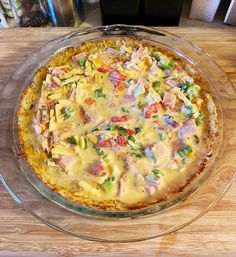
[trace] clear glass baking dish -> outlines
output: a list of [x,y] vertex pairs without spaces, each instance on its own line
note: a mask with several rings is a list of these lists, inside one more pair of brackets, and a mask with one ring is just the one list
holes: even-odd
[[[137,241],[156,237],[173,232],[189,224],[201,216],[215,205],[227,190],[235,177],[236,164],[226,165],[233,152],[228,151],[229,139],[227,135],[228,123],[231,118],[229,112],[225,113],[231,96],[235,96],[235,90],[222,69],[215,63],[213,59],[197,47],[181,38],[164,31],[138,26],[113,25],[76,31],[49,42],[40,49],[31,54],[29,58],[22,63],[11,76],[0,97],[1,130],[2,134],[0,179],[14,200],[26,210],[47,225],[65,233],[85,239],[110,242],[124,242]],[[18,138],[16,113],[18,109],[19,97],[23,89],[30,84],[37,69],[47,63],[51,56],[64,49],[91,40],[100,40],[104,38],[114,38],[123,36],[136,37],[152,43],[160,47],[168,49],[194,66],[205,80],[217,106],[219,126],[219,138],[210,162],[202,174],[181,195],[166,202],[160,203],[143,209],[126,212],[115,212],[89,208],[71,203],[59,195],[53,192],[37,178],[21,154]]]

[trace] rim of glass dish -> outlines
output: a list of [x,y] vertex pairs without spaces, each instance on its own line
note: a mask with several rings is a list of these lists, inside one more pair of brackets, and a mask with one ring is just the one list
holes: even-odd
[[[7,173],[3,172],[4,176],[2,176],[0,171],[0,180],[6,189],[15,201],[18,204],[33,216],[43,223],[56,230],[72,236],[93,241],[106,242],[135,242],[150,239],[174,232],[192,223],[216,205],[217,203],[227,191],[233,182],[235,177],[235,170],[231,169],[226,175],[226,179],[223,183],[223,188],[216,188],[217,192],[213,197],[209,198],[204,206],[201,205],[193,215],[186,217],[182,221],[175,225],[171,224],[167,229],[159,229],[154,233],[147,233],[145,230],[145,234],[140,233],[136,233],[130,237],[126,236],[122,237],[119,235],[112,238],[95,234],[90,231],[88,236],[84,231],[80,230],[76,231],[61,224],[53,222],[33,208],[29,207],[27,202],[22,201],[18,195],[18,191],[14,193],[15,187],[11,183],[11,179],[5,177]],[[213,58],[189,41],[163,30],[148,28],[141,26],[113,25],[111,26],[103,26],[94,28],[90,28],[72,32],[66,35],[50,41],[47,43],[55,43],[60,42],[66,37],[70,37],[74,34],[80,35],[85,33],[88,34],[94,32],[101,32],[101,28],[105,31],[115,29],[117,30],[122,29],[130,30],[132,28],[134,32],[142,30],[150,32],[153,34],[161,34],[173,37],[179,40],[183,40],[183,43],[192,48],[192,53],[198,52],[203,53],[200,59],[206,59],[217,69],[219,69],[225,77],[232,88],[235,96],[235,89],[225,73],[215,61]],[[192,195],[194,197],[189,197],[185,200],[188,202],[187,207],[181,203],[172,207],[176,207],[173,211],[178,210],[182,215],[182,207],[185,211],[191,210],[193,206],[191,202],[191,199],[195,200],[195,196],[202,195],[202,191],[205,192],[209,188],[211,189],[215,184],[208,185],[208,183],[203,183],[204,185],[199,187]],[[164,212],[158,212],[151,215],[142,216],[137,219],[133,219],[133,221],[138,220],[141,226],[145,224],[145,220],[149,222],[150,220],[150,225],[156,225],[156,219],[157,221],[159,216],[161,221]],[[93,216],[85,215],[81,212],[78,212],[78,216],[82,216],[86,218],[83,225],[88,225],[86,216],[96,224],[98,216],[92,215]],[[8,82],[10,84],[11,80],[13,80],[13,84],[16,83],[13,76],[22,64],[16,67],[16,71],[11,76]],[[214,180],[219,177],[222,178],[222,173],[219,169],[214,175]],[[123,224],[127,219],[120,219],[116,219],[119,224]],[[35,190],[35,194],[40,195],[40,198],[48,199],[39,192]],[[111,220],[113,229],[113,219],[105,217],[101,217],[105,221]],[[217,91],[213,83],[211,83],[214,92],[218,99]],[[36,54],[45,47],[43,46],[31,54]],[[132,229],[136,223],[129,219],[128,223],[132,224]],[[56,211],[61,206],[57,204],[54,204]],[[63,208],[65,211],[65,218],[67,210],[71,213],[68,209]],[[165,209],[170,212],[171,215],[171,208]],[[124,236],[123,228],[121,228],[121,232]],[[222,135],[226,133],[226,131],[222,131]],[[26,181],[23,183],[27,184],[30,182]],[[12,122],[12,115],[9,120]],[[13,135],[8,133],[8,137]],[[218,107],[221,107],[220,101]],[[11,110],[11,116],[14,110]],[[220,109],[224,112],[224,108]],[[223,142],[224,146],[227,143]],[[24,177],[23,172],[21,177]],[[45,207],[43,211],[46,211]],[[111,231],[111,228],[107,228]]]
[[[34,187],[41,194],[48,199],[70,211],[81,214],[88,215],[93,217],[110,218],[131,218],[144,217],[142,216],[157,214],[175,207],[183,202],[200,188],[212,173],[219,160],[215,160],[205,171],[204,169],[202,177],[197,183],[191,184],[191,187],[183,193],[181,193],[167,201],[165,201],[151,205],[147,207],[133,210],[123,211],[118,211],[102,210],[100,209],[77,204],[69,201],[59,194],[54,192],[37,177],[26,160],[23,157],[22,160],[27,167],[27,171],[21,167],[21,171],[26,178]],[[151,29],[141,26],[111,25],[113,26],[101,26],[72,32],[49,42],[49,43],[65,41],[75,36],[80,36],[86,34],[90,34],[94,32],[119,31],[125,30],[129,31],[140,31],[164,36],[169,34],[173,37],[181,39],[181,38],[163,30],[159,30]],[[19,106],[20,96],[23,91],[32,81],[35,74],[35,69],[27,78],[24,82],[24,86],[18,98],[15,108],[13,118],[13,136],[15,145],[15,157],[19,155],[22,151],[20,147],[18,133],[17,136],[14,132],[17,131],[17,115],[16,115]],[[200,66],[193,60],[182,53],[178,50],[165,46],[166,47],[189,62],[197,68],[198,72],[205,77],[209,81],[217,99],[218,114],[222,117],[219,121],[223,122],[223,113],[216,89],[215,87],[207,75],[200,70]],[[222,131],[220,131],[219,143],[216,149],[214,149],[217,156],[221,156],[223,149],[222,144],[223,128],[223,124],[221,124]],[[58,49],[55,53],[51,54],[48,58],[37,66],[36,70],[46,64],[50,58],[70,46]],[[162,43],[153,41],[147,40],[156,44],[163,45]],[[38,51],[44,47],[44,46],[34,52],[34,55],[37,55]],[[115,38],[115,35],[109,35],[109,38]],[[128,35],[128,37],[132,37],[132,35]],[[95,38],[91,40],[99,40]],[[83,42],[89,41],[87,40]]]

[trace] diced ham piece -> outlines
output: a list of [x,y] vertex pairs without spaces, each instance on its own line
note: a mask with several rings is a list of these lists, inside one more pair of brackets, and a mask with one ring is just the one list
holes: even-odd
[[47,88],[48,89],[52,89],[53,90],[58,88],[58,85],[53,81],[52,81],[48,83]]
[[165,70],[165,73],[168,78],[171,74],[171,71],[169,70]]
[[132,95],[125,95],[124,97],[125,101],[124,102],[128,104],[130,104],[130,103],[135,101],[137,99]]
[[145,180],[143,175],[138,173],[135,175],[135,182],[136,186],[143,186],[145,184]]
[[130,115],[124,115],[122,116],[113,116],[111,119],[112,122],[124,122],[128,121],[130,117],[128,116]]
[[151,66],[150,69],[150,73],[153,75],[157,75],[160,73],[160,69],[157,67],[157,62],[155,61],[153,61]]
[[132,53],[130,61],[129,61],[125,63],[124,64],[124,68],[125,68],[131,69],[130,68],[140,71],[142,70],[136,65],[136,61],[139,59],[143,60],[145,57],[144,53],[143,52],[143,47],[140,45],[137,50]]
[[109,48],[109,46],[106,50],[106,54],[107,53],[112,56],[116,56],[120,55],[120,51],[117,50],[113,48]]
[[148,183],[150,185],[154,187],[159,187],[160,185],[160,181],[156,180],[150,176],[147,175],[145,178],[145,179]]
[[97,165],[93,171],[93,175],[98,176],[104,175],[103,174],[105,170],[105,167],[102,165],[98,165],[98,167]]
[[185,122],[180,130],[180,136],[183,138],[196,135],[198,134],[198,130],[194,119],[190,119]]
[[115,81],[121,81],[121,82],[125,81],[127,77],[126,76],[119,73],[119,71],[115,70],[114,70],[110,72],[109,77],[112,82]]
[[127,50],[125,45],[123,44],[120,48],[120,52],[125,53]]
[[145,93],[145,89],[142,83],[138,83],[133,93],[134,96],[137,97],[140,95]]
[[130,69],[130,68],[138,71],[142,71],[141,70],[133,61],[128,61],[130,62],[126,62],[124,65],[124,68],[129,69]]
[[131,61],[134,61],[140,58],[140,59],[144,59],[145,56],[143,52],[143,48],[141,44],[138,49],[136,50],[138,51],[133,52],[131,56]]
[[163,102],[162,100],[163,104],[164,104],[168,106],[172,109],[175,107],[176,99],[176,95],[173,94],[168,92],[167,90],[164,95]]
[[182,72],[183,70],[182,66],[178,65],[180,64],[175,64],[174,66],[174,70],[175,68],[178,72]]
[[67,169],[73,164],[74,160],[71,156],[67,155],[69,156],[65,156],[55,161],[56,165],[66,170]]
[[173,88],[176,87],[177,87],[181,84],[180,83],[178,80],[174,79],[169,79],[166,81],[167,85],[168,85]]
[[146,191],[150,196],[154,194],[156,190],[155,187],[151,186],[146,186],[145,189]]
[[172,146],[174,151],[177,151],[184,148],[185,146],[184,141],[183,143],[182,139],[178,139],[174,141],[173,140]]
[[130,155],[125,155],[127,156],[124,156],[122,160],[123,160],[124,164],[125,171],[132,171],[134,173],[140,173],[140,171],[136,164],[134,160]]
[[125,81],[127,77],[126,76],[119,73],[120,72],[116,70],[112,70],[114,71],[111,71],[109,75],[110,81],[111,81],[113,85],[116,90],[122,90],[126,87],[124,85],[124,81]]
[[155,159],[159,161],[160,162],[165,161],[165,158],[171,154],[170,150],[166,145],[164,142],[160,141],[158,143],[154,144],[152,148],[151,148],[154,154]]
[[145,87],[148,83],[148,82],[145,78],[141,77],[137,82],[134,88],[133,94],[136,98],[137,97],[140,95],[145,93]]
[[39,124],[38,120],[34,118],[33,118],[31,122],[31,126],[36,134],[37,135],[41,134],[42,130],[41,126]]
[[130,170],[131,167],[134,163],[134,161],[132,157],[128,155],[126,156],[124,156],[122,160],[123,160],[125,169],[128,170]]
[[96,162],[92,164],[93,165],[89,167],[89,169],[90,173],[97,177],[103,176],[106,175],[107,172],[105,167],[101,161],[96,161]]
[[32,127],[34,130],[36,134],[37,135],[41,134],[42,131],[40,126],[36,124],[33,124]]
[[86,52],[82,52],[76,55],[72,56],[72,59],[74,63],[78,64],[79,60],[86,57]]
[[57,67],[53,69],[51,73],[53,75],[59,77],[63,76],[65,73],[66,72],[58,67]]
[[41,110],[38,110],[36,113],[35,117],[37,121],[37,124],[41,124],[42,120],[42,114]]
[[179,123],[174,120],[173,117],[172,117],[168,115],[164,115],[163,117],[163,121],[168,125],[171,127],[175,128],[179,126]]
[[69,99],[74,101],[76,96],[76,89],[74,88],[72,88],[70,92]]
[[190,83],[190,84],[194,82],[194,79],[192,77],[186,76],[184,77],[185,81],[185,82]]

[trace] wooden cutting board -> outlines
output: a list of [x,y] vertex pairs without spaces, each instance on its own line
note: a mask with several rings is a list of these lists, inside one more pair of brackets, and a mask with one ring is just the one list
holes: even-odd
[[[59,256],[63,257],[82,256],[192,256],[236,256],[236,182],[214,209],[189,226],[175,233],[155,239],[136,243],[116,244],[112,243],[99,243],[86,241],[67,236],[50,228],[42,224],[18,206],[7,193],[1,184],[0,187],[0,255],[5,257],[12,256],[22,257],[25,256],[40,256],[44,257]],[[9,76],[15,69],[17,65],[30,55],[32,51],[37,49],[48,41],[74,30],[74,28],[30,28],[22,29],[0,29],[0,93]],[[205,28],[177,28],[163,28],[166,30],[193,42],[214,57],[217,63],[225,70],[236,88],[236,28],[215,29]],[[232,135],[232,145],[236,140],[236,131]]]

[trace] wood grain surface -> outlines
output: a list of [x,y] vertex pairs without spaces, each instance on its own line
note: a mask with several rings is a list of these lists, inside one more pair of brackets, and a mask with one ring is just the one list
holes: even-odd
[[[16,204],[0,184],[0,256],[8,257],[13,256],[38,256],[47,257],[58,256],[62,257],[87,256],[236,256],[236,182],[227,193],[214,209],[189,226],[175,233],[159,238],[136,243],[116,244],[112,243],[99,243],[82,240],[67,236],[50,228],[42,224],[18,206]],[[10,74],[15,70],[17,65],[23,61],[32,52],[50,40],[74,30],[74,28],[40,28],[34,29],[29,28],[25,29],[0,29],[0,93]],[[214,57],[217,63],[224,69],[235,86],[236,86],[236,28],[225,29],[181,28],[163,28],[168,31],[183,37],[191,41]]]

